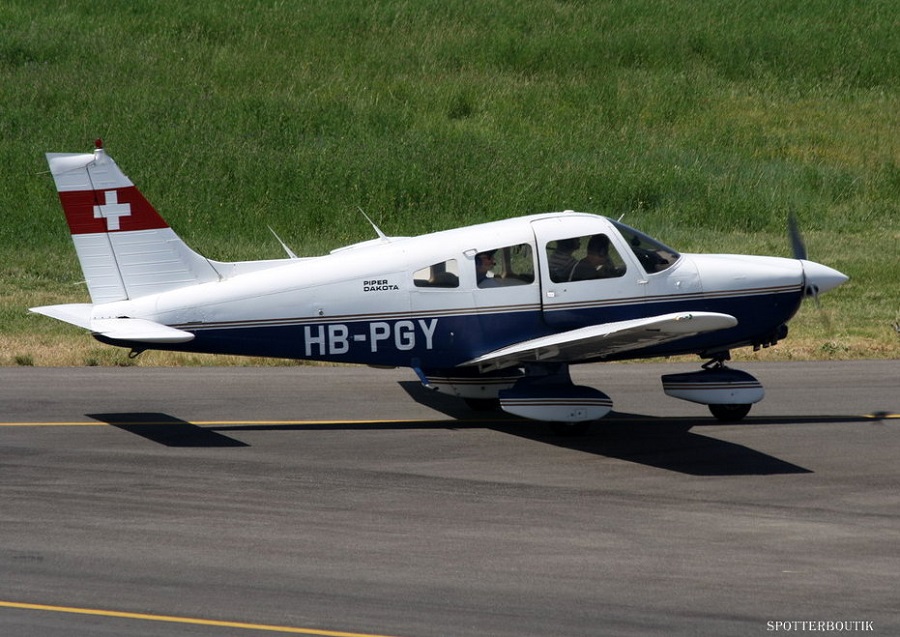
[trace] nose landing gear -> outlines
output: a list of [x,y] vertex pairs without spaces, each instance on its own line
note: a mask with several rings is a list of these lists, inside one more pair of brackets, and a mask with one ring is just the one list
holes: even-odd
[[714,358],[703,365],[701,371],[662,376],[663,389],[667,395],[691,402],[707,405],[712,415],[721,422],[737,422],[744,418],[749,412],[753,403],[759,402],[764,396],[764,390],[760,382],[749,373],[729,368],[723,362],[729,358],[726,352]]
[[722,422],[736,422],[742,420],[750,411],[752,404],[708,404],[707,406],[711,414],[718,420]]

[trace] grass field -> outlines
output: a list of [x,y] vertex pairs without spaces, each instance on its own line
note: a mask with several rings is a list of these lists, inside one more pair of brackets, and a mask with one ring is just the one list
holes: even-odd
[[[795,213],[806,235],[810,257],[850,274],[852,281],[824,298],[820,309],[809,303],[792,324],[792,337],[764,355],[789,358],[900,357],[900,163],[900,19],[894,0],[838,0],[706,2],[604,1],[442,1],[236,2],[6,0],[0,7],[0,158],[3,168],[0,184],[0,364],[126,364],[124,353],[96,344],[82,332],[26,312],[33,305],[88,300],[43,153],[89,151],[97,137],[185,240],[205,255],[225,261],[279,256],[280,249],[266,228],[269,224],[299,254],[315,254],[372,236],[357,207],[361,207],[389,234],[412,234],[535,212],[573,209],[619,217],[681,250],[789,255],[785,219]],[[206,358],[150,354],[141,364],[198,364]]]

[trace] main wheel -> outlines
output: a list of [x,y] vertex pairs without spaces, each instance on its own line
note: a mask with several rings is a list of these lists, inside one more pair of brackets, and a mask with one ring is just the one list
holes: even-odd
[[749,412],[751,408],[752,404],[709,404],[708,407],[712,415],[721,422],[736,422],[742,420]]
[[569,437],[585,436],[590,430],[592,425],[592,421],[582,421],[578,422],[553,422],[549,423],[550,429],[555,435]]
[[468,407],[474,411],[483,412],[496,410],[500,408],[500,400],[497,398],[465,398],[464,400]]

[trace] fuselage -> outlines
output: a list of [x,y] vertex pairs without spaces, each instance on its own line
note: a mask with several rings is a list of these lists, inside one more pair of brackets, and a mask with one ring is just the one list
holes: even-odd
[[[586,326],[682,311],[705,311],[729,314],[739,319],[736,327],[630,352],[627,358],[697,353],[703,355],[746,345],[767,345],[778,340],[805,295],[806,281],[802,261],[774,257],[680,254],[623,225],[595,215],[567,212],[522,217],[413,237],[371,241],[318,257],[270,262],[223,279],[130,300],[94,305],[93,318],[142,318],[189,331],[196,337],[188,343],[158,345],[163,349],[411,367],[421,369],[448,368],[516,342]],[[588,261],[587,244],[596,236],[605,236],[611,264],[603,275],[580,279],[574,266],[567,275],[557,270],[564,247],[580,244],[568,257]],[[486,278],[478,271],[484,255],[490,255],[495,266]]]

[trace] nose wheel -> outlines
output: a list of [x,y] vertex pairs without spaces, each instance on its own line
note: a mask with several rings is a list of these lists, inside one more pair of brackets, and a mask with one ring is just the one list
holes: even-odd
[[[752,403],[720,403],[716,404],[707,404],[708,408],[711,414],[719,421],[731,423],[740,421],[748,414],[752,406]],[[730,359],[730,353],[724,353],[702,365],[703,370],[721,370],[728,369],[725,364],[725,360]]]
[[746,372],[729,368],[723,362],[728,359],[727,353],[723,352],[703,365],[699,372],[664,375],[662,379],[665,393],[670,396],[691,402],[707,405],[711,414],[720,422],[733,423],[742,420],[750,411],[752,404],[762,400],[764,393],[761,383],[754,377]]
[[751,408],[752,404],[708,404],[709,412],[718,420],[722,422],[736,422],[742,420],[749,412]]

